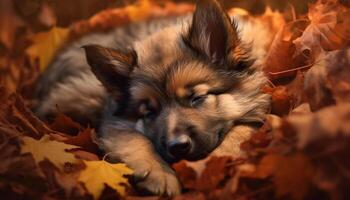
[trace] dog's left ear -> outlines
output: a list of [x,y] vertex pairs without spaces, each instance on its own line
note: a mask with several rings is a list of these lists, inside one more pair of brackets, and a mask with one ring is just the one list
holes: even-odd
[[218,2],[215,0],[198,0],[197,3],[196,9],[194,13],[192,23],[188,31],[184,37],[184,41],[193,49],[201,54],[205,56],[213,63],[224,64],[229,64],[226,62],[232,62],[230,57],[235,48],[238,44],[239,41],[237,32],[234,26],[229,17]]
[[133,51],[122,51],[110,48],[103,47],[98,45],[87,45],[82,47],[85,51],[87,61],[90,66],[92,71],[96,77],[102,84],[106,89],[111,96],[116,100],[124,100],[129,95],[128,90],[130,79],[130,75],[136,65],[137,59],[137,54]]

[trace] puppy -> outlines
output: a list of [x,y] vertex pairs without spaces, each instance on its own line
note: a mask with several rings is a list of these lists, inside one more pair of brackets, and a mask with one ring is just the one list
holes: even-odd
[[163,19],[129,25],[116,29],[111,32],[89,35],[63,49],[43,75],[38,85],[38,98],[40,102],[35,110],[38,115],[43,118],[54,115],[57,109],[81,121],[86,121],[97,126],[101,148],[114,159],[124,162],[135,171],[138,187],[159,195],[175,195],[180,193],[180,185],[169,164],[184,159],[193,161],[205,158],[210,154],[220,155],[241,156],[239,144],[250,136],[256,125],[263,122],[264,116],[269,110],[270,97],[259,90],[266,82],[266,78],[259,68],[263,55],[265,42],[253,40],[258,31],[263,35],[264,29],[256,29],[238,17],[230,18],[216,0],[199,0],[194,15]]

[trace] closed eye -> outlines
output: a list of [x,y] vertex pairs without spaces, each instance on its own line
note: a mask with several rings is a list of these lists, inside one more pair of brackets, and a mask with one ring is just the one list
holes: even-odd
[[190,103],[191,107],[196,107],[201,105],[205,100],[207,96],[208,95],[202,95],[198,96],[194,96],[191,100]]
[[156,117],[157,113],[153,110],[147,110],[146,112],[145,110],[144,117],[146,119],[154,119]]

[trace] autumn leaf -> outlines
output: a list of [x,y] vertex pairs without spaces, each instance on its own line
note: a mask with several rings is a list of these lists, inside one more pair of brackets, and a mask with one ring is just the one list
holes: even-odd
[[51,137],[55,140],[69,144],[78,146],[85,150],[86,151],[94,153],[98,152],[99,149],[97,145],[94,141],[95,136],[96,138],[95,131],[95,130],[90,128],[86,128],[78,133],[78,135],[74,136],[72,136],[64,134],[50,134]]
[[273,176],[273,181],[276,187],[276,194],[279,199],[287,195],[291,195],[292,199],[301,200],[306,195],[311,184],[314,173],[314,168],[309,159],[303,154],[298,153],[290,156],[285,156],[273,154],[266,155],[260,162],[256,169],[253,173],[249,173],[244,175],[246,177],[251,177],[264,179],[270,176]]
[[288,91],[286,87],[284,86],[278,86],[278,87],[271,88],[273,87],[265,87],[263,88],[263,92],[264,92],[271,95],[271,100],[272,98],[271,105],[271,113],[274,114],[281,116],[286,115],[288,114],[291,108],[291,97],[288,93]]
[[33,43],[26,51],[27,53],[30,57],[33,63],[38,57],[39,59],[40,65],[40,69],[43,71],[51,61],[53,58],[58,49],[68,40],[69,33],[69,29],[56,27],[53,27],[52,29],[46,32],[44,32],[38,33],[30,39],[34,42]]
[[117,191],[121,195],[125,195],[125,185],[128,186],[128,179],[123,176],[130,175],[134,172],[123,164],[112,164],[102,160],[100,161],[84,161],[86,167],[81,173],[78,180],[85,184],[85,186],[89,192],[93,195],[94,199],[98,199],[102,192],[105,187],[105,184]]
[[294,40],[293,42],[296,46],[298,54],[301,54],[306,51],[310,51],[313,58],[317,57],[320,54],[325,51],[336,50],[344,47],[350,42],[349,38],[350,34],[349,28],[350,24],[349,16],[350,18],[350,11],[342,5],[337,2],[338,1],[330,0],[324,1],[318,0],[317,3],[311,5],[309,9],[308,17],[310,22],[309,26],[306,28],[301,37]]
[[162,6],[158,5],[158,4],[151,0],[139,0],[135,2],[137,3],[121,8],[110,9],[104,10],[96,14],[87,20],[80,21],[76,23],[72,24],[71,29],[70,27],[72,37],[77,38],[84,35],[89,33],[103,30],[107,30],[127,24],[131,22],[150,19],[151,18],[167,17],[172,16],[177,16],[185,14],[190,12],[194,10],[193,4],[184,3],[180,3],[176,4],[170,1],[162,2]]
[[184,160],[177,163],[176,163],[171,167],[175,170],[178,177],[183,186],[183,187],[191,189],[195,188],[197,176],[196,171],[189,166],[188,167],[186,160],[185,162]]
[[2,44],[7,47],[5,48],[11,49],[14,47],[13,46],[16,34],[19,28],[19,27],[24,26],[24,22],[15,14],[15,9],[13,3],[13,1],[9,0],[3,0],[1,1],[0,2],[0,44]]
[[84,129],[84,127],[78,123],[76,122],[71,118],[63,113],[59,111],[54,120],[50,125],[49,123],[49,127],[53,130],[68,134],[76,134],[80,131]]
[[55,166],[60,168],[62,169],[65,163],[69,162],[70,163],[76,163],[78,160],[72,153],[66,152],[66,150],[75,148],[79,148],[79,147],[72,145],[67,144],[60,142],[50,140],[48,135],[44,135],[40,140],[37,140],[26,136],[22,137],[23,144],[21,147],[21,152],[22,154],[27,153],[31,153],[35,159],[36,163],[38,163],[46,159],[50,160]]
[[149,8],[151,8],[151,4],[150,0],[140,0],[142,1],[138,1],[137,4],[128,6],[125,7],[126,11],[127,12],[129,16],[132,21],[138,21],[147,17],[147,15],[153,10]]
[[270,47],[264,64],[263,69],[269,77],[273,80],[281,78],[294,76],[296,72],[295,68],[303,66],[307,60],[304,56],[296,55],[296,47],[293,41],[297,38],[301,36],[302,32],[309,23],[306,21],[302,20],[300,21],[291,22],[281,27],[275,36]]

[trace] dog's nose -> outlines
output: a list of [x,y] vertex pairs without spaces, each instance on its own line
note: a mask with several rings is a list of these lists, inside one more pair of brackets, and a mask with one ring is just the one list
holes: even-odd
[[191,139],[188,135],[182,134],[184,135],[180,135],[173,139],[169,141],[167,146],[168,146],[169,153],[173,156],[177,158],[181,158],[186,156],[189,152],[191,149]]

